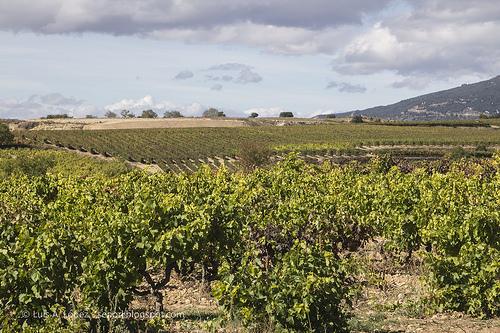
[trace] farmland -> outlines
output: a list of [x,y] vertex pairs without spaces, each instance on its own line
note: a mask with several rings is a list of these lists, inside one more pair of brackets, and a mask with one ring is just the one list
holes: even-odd
[[500,130],[486,127],[474,128],[437,126],[433,127],[411,126],[413,127],[363,124],[334,123],[329,125],[263,126],[231,128],[187,128],[102,130],[40,131],[36,130],[19,132],[18,135],[31,144],[48,144],[110,156],[120,157],[127,160],[164,165],[173,163],[184,163],[197,164],[208,159],[235,157],[243,145],[250,143],[284,152],[297,150],[326,153],[334,153],[357,146],[402,145],[481,145],[492,146],[500,144]]
[[[368,165],[310,165],[292,155],[272,167],[245,173],[232,173],[225,169],[214,171],[205,166],[193,174],[150,174],[113,168],[113,174],[85,173],[73,175],[64,163],[66,152],[10,150],[3,154],[2,169],[22,158],[34,161],[51,157],[63,165],[32,175],[32,168],[20,169],[0,178],[0,319],[6,332],[128,332],[165,330],[171,332],[341,332],[422,331],[420,327],[408,331],[409,323],[420,323],[425,331],[446,332],[456,324],[472,331],[495,332],[487,329],[498,325],[499,289],[499,156],[489,160],[463,160],[450,163],[445,170],[429,168],[402,170],[387,160],[374,158]],[[132,312],[156,315],[150,319],[115,317]],[[190,283],[202,293],[194,305],[186,301],[192,298]],[[448,311],[459,311],[461,320],[446,320]],[[77,153],[65,160],[76,166]],[[100,167],[88,160],[90,170]]]

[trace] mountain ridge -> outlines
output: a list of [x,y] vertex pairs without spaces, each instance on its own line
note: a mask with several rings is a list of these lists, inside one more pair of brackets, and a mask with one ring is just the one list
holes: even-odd
[[378,106],[362,110],[357,110],[335,114],[339,117],[357,115],[392,120],[408,120],[412,121],[427,120],[477,119],[481,115],[498,116],[500,113],[500,75],[491,79],[471,84],[464,84],[458,87],[431,93],[400,101],[396,103],[383,106]]

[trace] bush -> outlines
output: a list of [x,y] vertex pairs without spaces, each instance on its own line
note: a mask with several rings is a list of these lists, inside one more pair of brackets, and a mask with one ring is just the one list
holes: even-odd
[[158,117],[157,113],[152,110],[144,110],[141,115],[140,118],[156,118]]
[[249,117],[250,118],[256,118],[260,115],[258,113],[252,112]]
[[225,117],[225,116],[224,112],[218,110],[214,108],[209,108],[209,109],[203,112],[202,116],[206,118],[210,118]]
[[290,118],[294,117],[293,113],[291,112],[281,112],[279,115],[280,118]]
[[224,279],[215,284],[214,295],[225,310],[229,312],[237,319],[242,320],[244,325],[252,328],[257,331],[314,332],[346,332],[346,316],[343,310],[342,305],[348,297],[347,274],[341,262],[333,253],[316,246],[311,246],[303,242],[296,242],[290,251],[281,258],[273,263],[269,263],[254,255],[252,251],[247,252],[241,264],[233,274],[227,267],[223,268]]
[[120,113],[121,117],[124,118],[135,118],[134,112],[133,114],[131,111],[127,110],[122,110]]
[[7,176],[16,175],[39,176],[45,175],[49,169],[55,165],[55,159],[49,156],[43,156],[31,157],[23,154],[11,159],[0,159],[0,175]]
[[356,115],[352,116],[352,117],[350,121],[352,123],[363,123],[364,121],[363,122],[363,117],[360,115]]
[[178,111],[166,111],[163,117],[166,118],[180,118],[185,117]]
[[269,160],[272,155],[272,151],[264,145],[259,144],[255,143],[247,143],[240,147],[237,154],[239,158],[239,163],[241,167],[245,170],[249,171],[255,169],[255,168],[264,166],[269,163]]
[[72,117],[67,114],[54,114],[52,115],[48,115],[44,118],[49,119],[65,119],[74,118]]
[[9,129],[8,125],[7,125],[0,123],[0,146],[4,145],[8,145],[12,144],[14,140],[14,136],[10,130]]
[[111,111],[107,111],[105,114],[105,117],[108,118],[117,118],[117,114],[116,113]]

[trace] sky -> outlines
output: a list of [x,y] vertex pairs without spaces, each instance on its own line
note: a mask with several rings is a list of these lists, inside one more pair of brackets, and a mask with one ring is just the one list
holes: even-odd
[[143,110],[154,109],[160,116],[166,111],[177,110],[188,116],[198,116],[209,107],[218,108],[230,116],[244,116],[256,111],[260,116],[276,116],[282,111],[292,111],[296,116],[307,117],[319,114],[343,112],[392,103],[418,95],[490,78],[500,74],[500,7],[497,0],[210,0],[0,0],[0,118],[30,118],[63,113],[78,117],[90,114],[102,116],[108,111],[118,112],[126,108],[138,114]]

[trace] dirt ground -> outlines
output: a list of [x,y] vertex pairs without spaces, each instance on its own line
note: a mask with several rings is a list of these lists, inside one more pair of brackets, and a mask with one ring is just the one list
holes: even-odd
[[152,119],[135,118],[131,119],[43,119],[29,120],[17,123],[10,123],[11,129],[18,129],[25,124],[29,123],[35,130],[95,130],[118,129],[170,128],[208,127],[239,127],[247,125],[245,121],[234,119],[220,119],[198,118]]
[[[357,279],[361,287],[349,311],[352,316],[349,322],[350,331],[356,333],[500,333],[500,318],[496,318],[484,320],[471,317],[462,313],[437,313],[430,310],[423,301],[430,294],[423,280],[423,267],[417,255],[409,265],[396,262],[394,258],[389,258],[379,252],[381,243],[375,241],[367,246],[357,254],[361,270]],[[209,325],[221,318],[222,314],[206,285],[196,281],[182,281],[175,277],[172,282],[173,289],[167,290],[164,295],[164,307],[172,316],[173,320],[166,322],[164,328],[167,332],[185,333],[190,332],[209,332]],[[237,323],[230,323],[229,326],[217,326],[216,331],[222,333],[246,333],[247,331]],[[152,299],[144,298],[135,300],[132,306],[136,310],[154,308],[154,303]]]
[[304,119],[293,118],[285,119],[277,119],[269,118],[255,119],[233,118],[219,118],[215,119],[209,118],[158,118],[154,119],[138,118],[127,119],[119,118],[111,119],[105,118],[83,119],[70,118],[68,119],[36,119],[20,121],[13,121],[8,124],[11,130],[31,129],[36,130],[100,130],[123,129],[142,129],[165,128],[182,128],[205,127],[232,127],[255,126],[261,126],[265,125],[272,126],[300,125],[301,124],[318,124],[327,122],[326,120]]

